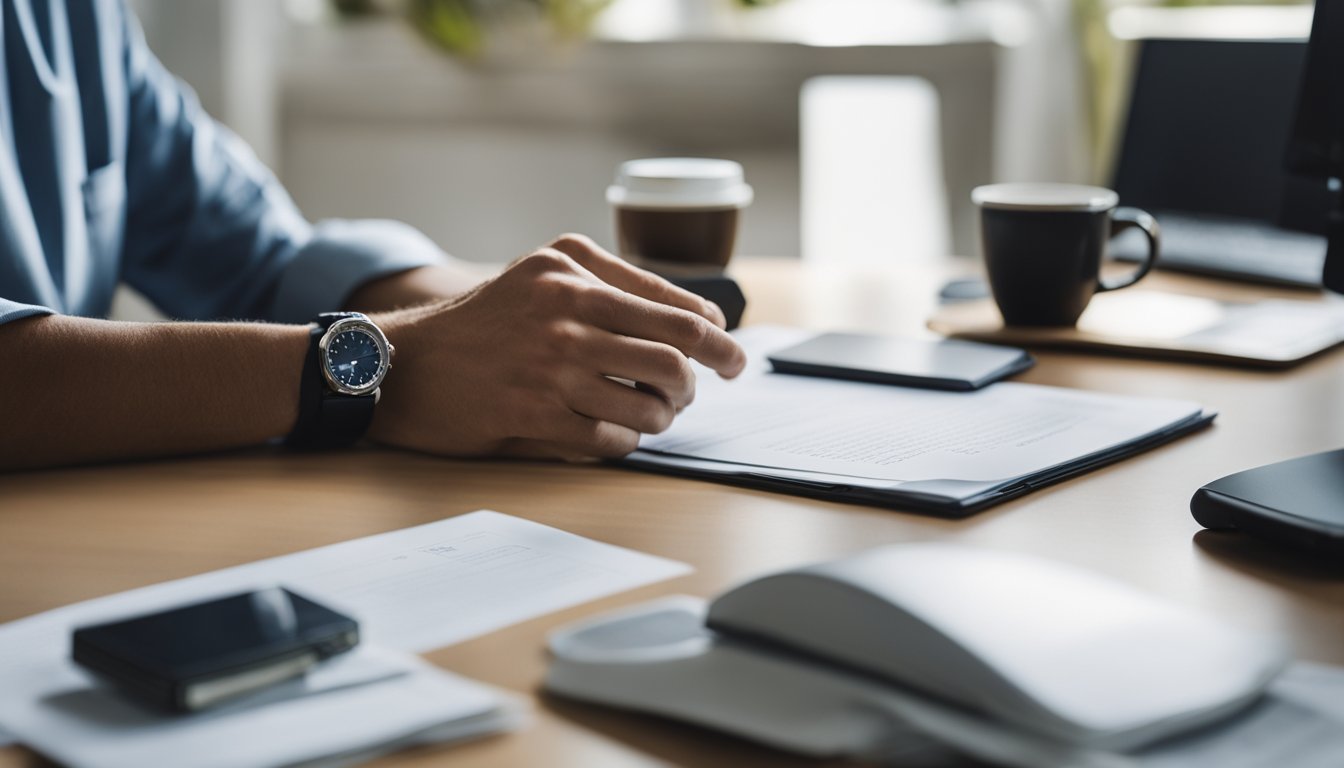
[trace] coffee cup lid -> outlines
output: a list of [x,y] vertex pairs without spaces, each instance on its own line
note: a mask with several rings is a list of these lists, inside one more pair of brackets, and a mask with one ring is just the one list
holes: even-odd
[[1101,187],[1060,183],[1003,183],[976,187],[972,192],[972,203],[987,208],[1048,211],[1076,211],[1095,212],[1108,210],[1118,204],[1117,192]]
[[739,163],[727,160],[698,158],[649,158],[627,161],[619,167],[614,184],[607,188],[607,199],[610,204],[620,206],[660,208],[745,207],[753,200],[753,190],[744,180],[743,168]]

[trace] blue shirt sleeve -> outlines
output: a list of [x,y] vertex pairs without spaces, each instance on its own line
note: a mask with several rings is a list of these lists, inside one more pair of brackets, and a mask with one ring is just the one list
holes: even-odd
[[305,220],[280,184],[242,141],[203,112],[193,93],[166,71],[149,50],[136,23],[127,12],[124,35],[128,112],[126,167],[127,210],[121,276],[166,313],[180,319],[256,319],[304,323],[320,312],[339,309],[354,290],[371,279],[417,267],[444,262],[445,256],[428,238],[406,225],[384,221],[331,221],[312,226]]
[[45,306],[26,304],[0,297],[0,325],[13,321],[33,316],[54,314],[53,310]]

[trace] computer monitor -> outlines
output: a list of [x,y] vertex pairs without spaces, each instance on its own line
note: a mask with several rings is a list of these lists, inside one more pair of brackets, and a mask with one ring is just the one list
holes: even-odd
[[1296,112],[1287,146],[1286,166],[1289,171],[1311,181],[1329,196],[1324,215],[1328,245],[1323,277],[1324,286],[1338,293],[1344,293],[1344,203],[1341,199],[1340,183],[1344,176],[1344,4],[1335,0],[1324,0],[1316,4],[1312,28],[1299,88]]
[[1311,34],[1298,90],[1297,109],[1288,146],[1287,168],[1295,174],[1322,179],[1344,179],[1344,3],[1324,2],[1316,5]]
[[[1344,554],[1344,448],[1301,457],[1240,472],[1205,485],[1191,499],[1191,511],[1197,521],[1209,528],[1235,528],[1251,534],[1316,551],[1337,563]],[[1316,6],[1287,153],[1285,166],[1293,173],[1313,181],[1318,189],[1329,190],[1331,200],[1326,217],[1328,246],[1323,277],[1325,287],[1344,294],[1344,205],[1340,193],[1340,181],[1344,176],[1344,3],[1340,0],[1318,0]]]
[[1324,235],[1325,192],[1322,185],[1292,176],[1284,166],[1283,148],[1289,140],[1307,46],[1302,40],[1143,39],[1140,45],[1130,105],[1113,184],[1123,203],[1160,213],[1174,211],[1232,217]]
[[[1149,38],[1139,41],[1137,64],[1123,139],[1113,182],[1123,204],[1149,210],[1162,225],[1162,252],[1158,268],[1319,290],[1326,248],[1326,222],[1330,199],[1321,182],[1290,173],[1284,162],[1284,148],[1290,141],[1308,46],[1306,39],[1245,39]],[[1121,239],[1112,244],[1111,255],[1120,260],[1137,260],[1147,252],[1138,241]]]

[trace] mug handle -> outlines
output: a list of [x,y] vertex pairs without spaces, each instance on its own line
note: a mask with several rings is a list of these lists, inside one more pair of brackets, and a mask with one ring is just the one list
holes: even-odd
[[1149,273],[1157,260],[1160,250],[1160,229],[1154,217],[1140,209],[1128,207],[1117,207],[1113,213],[1111,223],[1111,237],[1133,227],[1140,228],[1146,236],[1149,244],[1147,257],[1132,275],[1115,282],[1100,281],[1097,292],[1113,291],[1133,285]]

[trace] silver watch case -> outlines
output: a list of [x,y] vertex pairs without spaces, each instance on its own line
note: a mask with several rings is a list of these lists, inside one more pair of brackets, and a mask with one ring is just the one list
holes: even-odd
[[[324,379],[331,390],[343,394],[357,396],[373,394],[376,398],[380,395],[379,388],[392,364],[392,358],[396,348],[387,340],[381,329],[364,315],[339,319],[329,326],[319,341],[320,368]],[[337,335],[350,330],[356,330],[364,332],[372,338],[380,353],[380,366],[378,374],[367,384],[360,387],[351,387],[338,380],[331,371],[328,349],[330,343]]]

